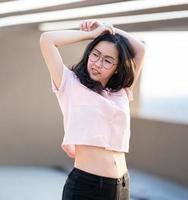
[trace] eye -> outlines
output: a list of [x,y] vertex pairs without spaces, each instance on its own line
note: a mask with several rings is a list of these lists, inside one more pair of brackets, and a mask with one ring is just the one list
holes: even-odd
[[93,52],[93,54],[92,52],[93,56],[98,57],[99,55],[97,53]]
[[105,59],[105,63],[106,62],[110,64],[113,64],[113,62],[107,59]]

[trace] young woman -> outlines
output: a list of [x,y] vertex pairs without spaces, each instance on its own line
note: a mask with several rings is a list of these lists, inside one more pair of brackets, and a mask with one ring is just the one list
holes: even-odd
[[[130,127],[130,115],[129,104],[133,99],[133,88],[142,68],[145,52],[144,45],[130,34],[109,24],[100,22],[99,20],[93,19],[83,21],[80,25],[80,30],[66,30],[45,32],[41,34],[40,41],[41,51],[47,66],[50,73],[52,88],[57,97],[63,115],[65,132],[62,144],[62,148],[71,158],[75,159],[74,167],[69,174],[63,189],[62,198],[64,200],[128,200],[130,197],[130,178],[126,163],[125,152],[129,153]],[[66,67],[59,53],[57,48],[69,44],[78,42],[84,40],[92,40],[86,48],[80,61],[70,68]]]

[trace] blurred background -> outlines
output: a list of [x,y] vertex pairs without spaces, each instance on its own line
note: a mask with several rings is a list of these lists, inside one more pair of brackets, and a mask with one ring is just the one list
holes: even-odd
[[[94,18],[111,23],[116,27],[131,33],[136,37],[144,42],[146,46],[146,56],[144,66],[134,92],[134,101],[130,103],[131,113],[131,130],[130,149],[126,157],[131,179],[131,200],[188,200],[188,194],[188,73],[188,61],[187,57],[188,47],[188,0],[134,0],[130,1],[110,0],[44,0],[16,0],[14,1],[0,1],[0,117],[0,200],[60,199],[66,177],[73,167],[74,160],[68,157],[60,146],[64,135],[62,114],[56,98],[51,89],[50,75],[40,52],[39,39],[42,32],[51,30],[74,29],[79,29],[79,25],[82,20]],[[83,41],[76,44],[64,46],[59,50],[66,65],[70,66],[79,61],[86,46],[89,41]]]

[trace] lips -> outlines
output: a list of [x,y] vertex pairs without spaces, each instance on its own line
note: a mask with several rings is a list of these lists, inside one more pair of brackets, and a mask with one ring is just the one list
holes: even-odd
[[99,74],[101,73],[96,70],[96,69],[92,69],[92,72],[95,74]]

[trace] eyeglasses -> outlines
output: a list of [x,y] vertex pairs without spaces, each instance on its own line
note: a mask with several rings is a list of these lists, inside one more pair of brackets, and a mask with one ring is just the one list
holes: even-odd
[[88,57],[91,62],[97,62],[102,56],[102,64],[104,68],[109,70],[110,69],[115,65],[117,64],[112,61],[114,60],[106,56],[103,56],[99,51],[95,50],[89,52],[89,57]]

